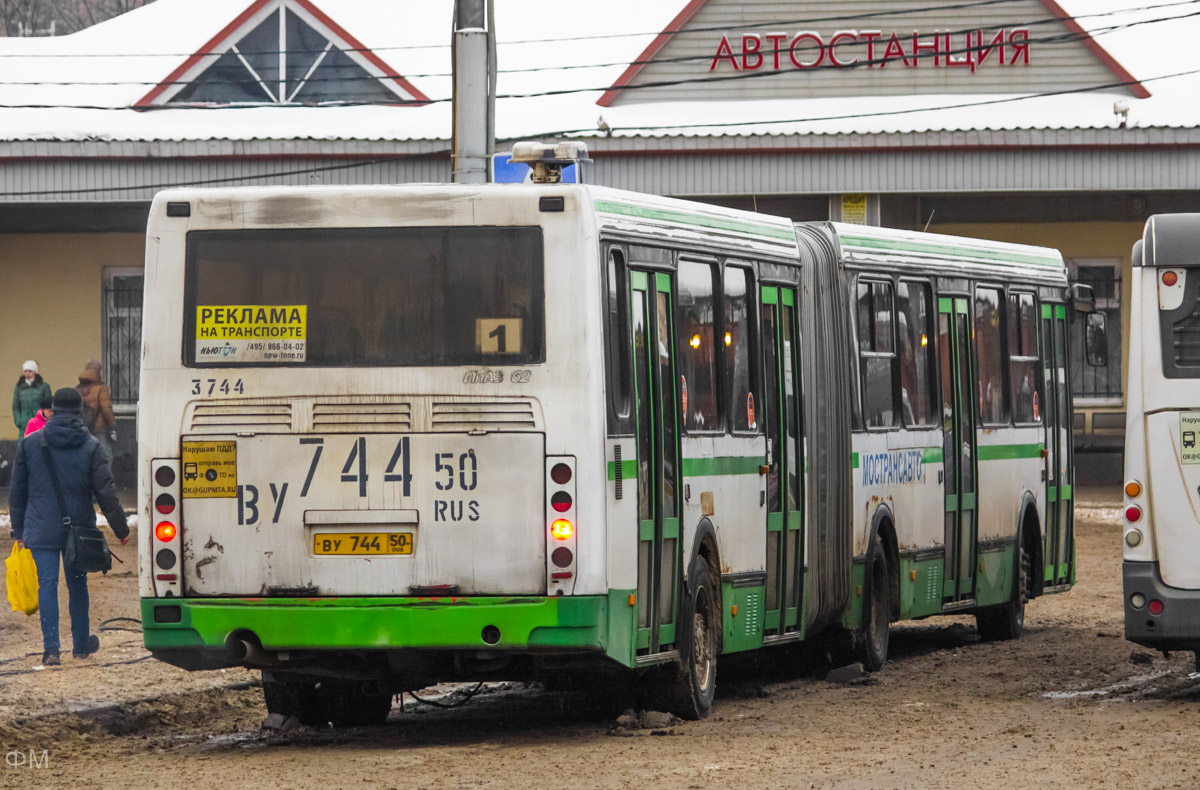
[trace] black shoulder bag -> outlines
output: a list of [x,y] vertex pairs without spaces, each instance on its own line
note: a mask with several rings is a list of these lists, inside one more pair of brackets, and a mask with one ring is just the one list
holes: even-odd
[[60,486],[56,468],[44,435],[39,431],[40,446],[47,469],[51,479],[62,521],[68,532],[68,537],[64,554],[64,565],[68,568],[80,573],[99,572],[107,573],[112,567],[112,554],[103,533],[96,527],[86,527],[73,524],[67,510]]

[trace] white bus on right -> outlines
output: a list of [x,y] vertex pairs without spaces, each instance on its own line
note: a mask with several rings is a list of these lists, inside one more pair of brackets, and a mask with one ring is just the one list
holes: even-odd
[[1132,252],[1132,287],[1127,426],[1125,450],[1125,506],[1123,575],[1126,639],[1160,651],[1194,650],[1200,663],[1200,443],[1200,231],[1200,214],[1152,215]]

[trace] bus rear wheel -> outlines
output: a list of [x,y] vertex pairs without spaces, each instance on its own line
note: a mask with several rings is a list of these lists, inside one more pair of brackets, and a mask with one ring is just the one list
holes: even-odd
[[280,680],[270,671],[264,671],[262,681],[264,703],[269,714],[278,713],[286,717],[294,717],[303,724],[309,726],[316,726],[323,723],[317,693],[315,680]]
[[1029,581],[1031,569],[1031,552],[1025,549],[1023,542],[1019,540],[1016,545],[1018,567],[1015,590],[1011,600],[1004,604],[979,610],[976,614],[977,628],[980,637],[986,641],[999,641],[1015,639],[1022,634],[1025,608],[1028,598]]
[[882,540],[877,533],[872,542],[867,559],[868,584],[867,589],[869,599],[865,602],[864,609],[865,625],[860,654],[865,669],[872,672],[881,670],[886,663],[889,648],[891,607],[888,598],[890,586],[887,556]]
[[703,557],[695,556],[690,564],[687,581],[687,593],[681,607],[679,625],[686,630],[680,645],[680,663],[674,682],[671,711],[681,718],[694,720],[706,717],[710,711],[714,699],[717,661],[718,630],[721,626],[721,612],[711,569]]
[[392,696],[371,689],[361,681],[329,679],[322,681],[316,692],[323,718],[336,727],[375,726],[385,723],[391,710]]

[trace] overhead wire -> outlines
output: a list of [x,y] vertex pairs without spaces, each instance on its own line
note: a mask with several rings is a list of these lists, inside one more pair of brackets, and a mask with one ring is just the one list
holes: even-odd
[[[802,69],[742,70],[734,73],[672,79],[618,86],[614,85],[566,88],[516,93],[497,94],[496,99],[523,99],[600,92],[611,90],[634,91],[656,88],[768,78],[802,71],[845,70],[887,65],[891,63],[927,60],[995,49],[995,43],[979,44],[949,49],[857,60],[853,63],[820,64]],[[298,104],[290,105],[261,102],[216,104],[210,103],[177,103],[136,107],[128,105],[94,105],[51,103],[0,103],[0,109],[25,109],[136,110],[143,111],[174,110],[218,110],[245,109],[278,106],[315,106],[330,107],[427,105],[452,101],[452,97],[417,99],[404,99],[398,97],[384,101],[332,101],[311,105]],[[1135,21],[1100,29],[1091,33],[1068,31],[1043,37],[1023,40],[1022,45],[1071,43],[1119,30],[1200,16],[1198,11],[1190,14]],[[760,51],[763,57],[784,52],[781,48]],[[799,49],[803,52],[827,49],[826,45]],[[376,77],[351,78],[336,81],[378,80]],[[117,82],[113,83],[82,83],[86,85],[120,85],[132,83]],[[255,79],[232,81],[236,84],[257,84]],[[1078,90],[1085,93],[1101,88],[1083,88]],[[55,84],[74,85],[81,83],[67,82]],[[0,82],[1,85],[26,84]],[[1124,84],[1136,84],[1140,80],[1135,80]],[[146,82],[133,84],[163,84]],[[1200,0],[1187,0],[1192,4]]]
[[[687,55],[666,58],[582,64],[550,65],[498,70],[498,74],[517,74],[609,68],[667,63],[685,63],[712,60],[712,55]],[[1022,21],[1005,21],[993,26],[1003,29],[1036,27],[1081,19],[1116,16],[1127,13],[1198,4],[1200,0],[1174,0],[1170,2],[1136,8],[1124,8],[1066,17],[1052,16]],[[1079,32],[1071,31],[1039,39],[1031,39],[1031,43],[1067,44],[1088,38],[1097,38],[1114,32],[1144,25],[1186,19],[1200,14],[1163,16],[1144,20],[1135,20]],[[191,85],[192,80],[99,80],[95,81],[51,80],[0,80],[0,86],[83,86],[90,87],[138,85],[147,86]],[[384,74],[355,77],[311,77],[303,81],[310,83],[390,82],[396,77]],[[806,44],[795,48],[762,50],[763,55],[787,52],[812,53],[829,46]],[[454,76],[448,72],[419,72],[402,75],[406,79],[445,78]],[[743,26],[738,30],[778,27],[799,23],[794,21],[773,21]],[[663,32],[671,34],[729,30],[724,28],[685,28]],[[977,27],[938,31],[937,36],[954,36],[975,31]],[[234,84],[251,86],[259,84],[256,78],[225,80]],[[280,55],[280,50],[252,52],[239,50],[240,55]],[[59,58],[96,57],[100,55],[78,55],[67,53],[53,56]],[[988,47],[982,46],[952,51],[948,54],[959,54]],[[823,19],[805,20],[800,23],[811,23],[847,17],[828,17]],[[884,58],[862,62],[868,65],[890,62]],[[588,36],[560,39],[564,41],[586,40]],[[21,56],[0,52],[0,58]],[[193,54],[214,55],[222,52],[214,51]],[[305,51],[298,54],[317,55],[321,53]],[[343,52],[369,51],[347,48]],[[900,12],[890,11],[878,15],[893,15]],[[1010,2],[1014,0],[990,0],[990,2]],[[385,47],[368,50],[379,51],[389,49]],[[905,11],[917,14],[921,9]],[[166,57],[158,54],[142,57]],[[296,50],[288,50],[288,54],[297,54]],[[956,8],[963,4],[947,7]]]

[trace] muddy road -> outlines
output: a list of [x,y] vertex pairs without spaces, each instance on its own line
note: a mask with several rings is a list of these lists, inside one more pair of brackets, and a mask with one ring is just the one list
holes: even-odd
[[[891,662],[861,685],[833,685],[797,666],[774,660],[722,661],[713,715],[702,722],[658,723],[657,728],[615,727],[613,717],[580,694],[554,693],[518,684],[490,684],[461,708],[439,709],[405,697],[384,728],[259,734],[265,713],[254,673],[242,671],[187,673],[145,658],[134,621],[113,619],[102,632],[102,650],[89,662],[64,661],[62,669],[35,670],[41,651],[36,619],[6,612],[0,615],[0,746],[10,759],[0,767],[0,787],[242,787],[547,788],[652,786],[658,788],[756,787],[923,788],[997,787],[1147,788],[1200,786],[1200,683],[1189,655],[1158,656],[1124,641],[1120,598],[1120,514],[1113,504],[1077,509],[1079,583],[1071,593],[1036,600],[1027,611],[1025,636],[1012,643],[980,643],[971,618],[943,618],[894,626]],[[135,579],[126,569],[93,581],[93,622],[137,615]],[[427,692],[443,702],[461,699],[462,689],[440,688]],[[39,764],[27,765],[31,749]]]

